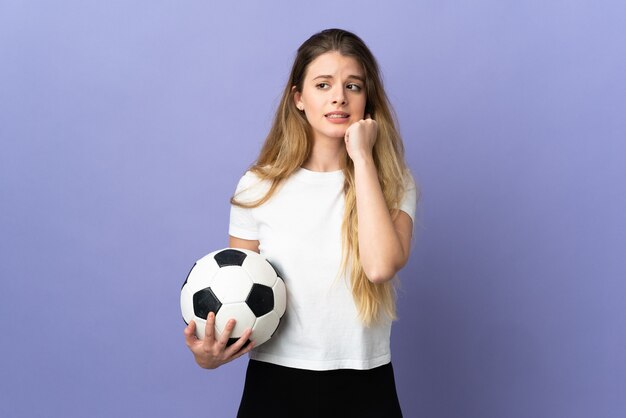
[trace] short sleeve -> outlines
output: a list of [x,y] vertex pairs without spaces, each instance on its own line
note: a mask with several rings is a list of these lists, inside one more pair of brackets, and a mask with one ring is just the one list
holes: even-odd
[[[247,208],[231,204],[230,212],[229,235],[239,238],[249,240],[256,240],[259,238],[258,229],[258,224],[254,216],[254,208]],[[236,188],[235,195],[235,200],[244,203],[250,203],[256,201],[261,197],[259,194],[259,180],[252,172],[247,172],[240,180]]]
[[405,190],[403,198],[400,204],[399,209],[408,214],[412,220],[415,225],[415,218],[417,202],[418,193],[417,192],[417,187],[413,177],[407,169],[405,179]]

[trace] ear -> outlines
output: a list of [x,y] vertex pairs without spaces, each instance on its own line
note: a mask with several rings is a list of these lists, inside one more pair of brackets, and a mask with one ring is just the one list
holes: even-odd
[[300,92],[296,90],[296,86],[294,86],[293,85],[292,90],[294,93],[293,97],[294,103],[298,109],[302,111],[304,108],[303,104],[301,100],[301,92]]

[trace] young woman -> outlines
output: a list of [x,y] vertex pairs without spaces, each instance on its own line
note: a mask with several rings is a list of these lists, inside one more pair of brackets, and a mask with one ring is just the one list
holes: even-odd
[[376,60],[360,38],[345,30],[329,29],[313,35],[299,49],[272,127],[256,162],[240,180],[231,203],[230,246],[260,252],[280,271],[288,292],[287,310],[278,330],[271,340],[255,349],[254,342],[244,345],[250,336],[249,330],[233,345],[225,346],[235,323],[232,319],[219,339],[214,335],[214,314],[208,315],[205,340],[197,340],[193,321],[185,330],[186,342],[200,367],[215,368],[246,353],[251,353],[238,417],[401,417],[390,356],[390,328],[395,315],[394,277],[409,257],[417,195],[415,183],[404,162],[402,142],[383,88]]

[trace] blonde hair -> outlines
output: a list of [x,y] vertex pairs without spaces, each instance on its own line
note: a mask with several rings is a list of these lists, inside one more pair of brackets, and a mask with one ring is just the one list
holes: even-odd
[[[398,214],[397,209],[403,196],[406,171],[403,147],[392,108],[384,91],[378,65],[372,53],[361,39],[352,33],[339,29],[328,29],[313,35],[298,48],[289,79],[284,89],[272,126],[256,161],[249,169],[261,179],[269,181],[269,191],[258,201],[247,203],[237,201],[235,195],[231,199],[232,204],[246,208],[256,207],[266,202],[287,178],[303,165],[311,153],[311,128],[304,114],[297,109],[294,100],[294,93],[302,91],[304,78],[309,64],[317,57],[328,52],[335,51],[345,56],[355,58],[363,67],[365,78],[366,106],[364,111],[377,121],[378,132],[373,151],[373,156],[381,186],[387,206],[394,217]],[[342,257],[341,272],[349,271],[352,294],[362,322],[367,326],[380,319],[383,313],[392,319],[396,318],[395,290],[393,281],[375,285],[366,277],[360,260],[358,244],[358,228],[353,163],[346,153],[343,169],[345,178],[344,185],[345,207],[342,225]]]

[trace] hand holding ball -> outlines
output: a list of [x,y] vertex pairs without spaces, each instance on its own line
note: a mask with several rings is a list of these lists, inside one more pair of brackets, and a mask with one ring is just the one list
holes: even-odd
[[188,325],[192,319],[196,324],[196,336],[200,339],[204,338],[206,322],[209,312],[215,312],[215,326],[216,336],[221,335],[229,319],[236,319],[236,324],[227,345],[234,343],[248,328],[252,329],[251,338],[257,347],[270,339],[278,327],[286,307],[286,289],[283,281],[269,262],[258,253],[242,249],[226,248],[208,254],[196,262],[187,277],[181,290],[181,309],[183,318]]

